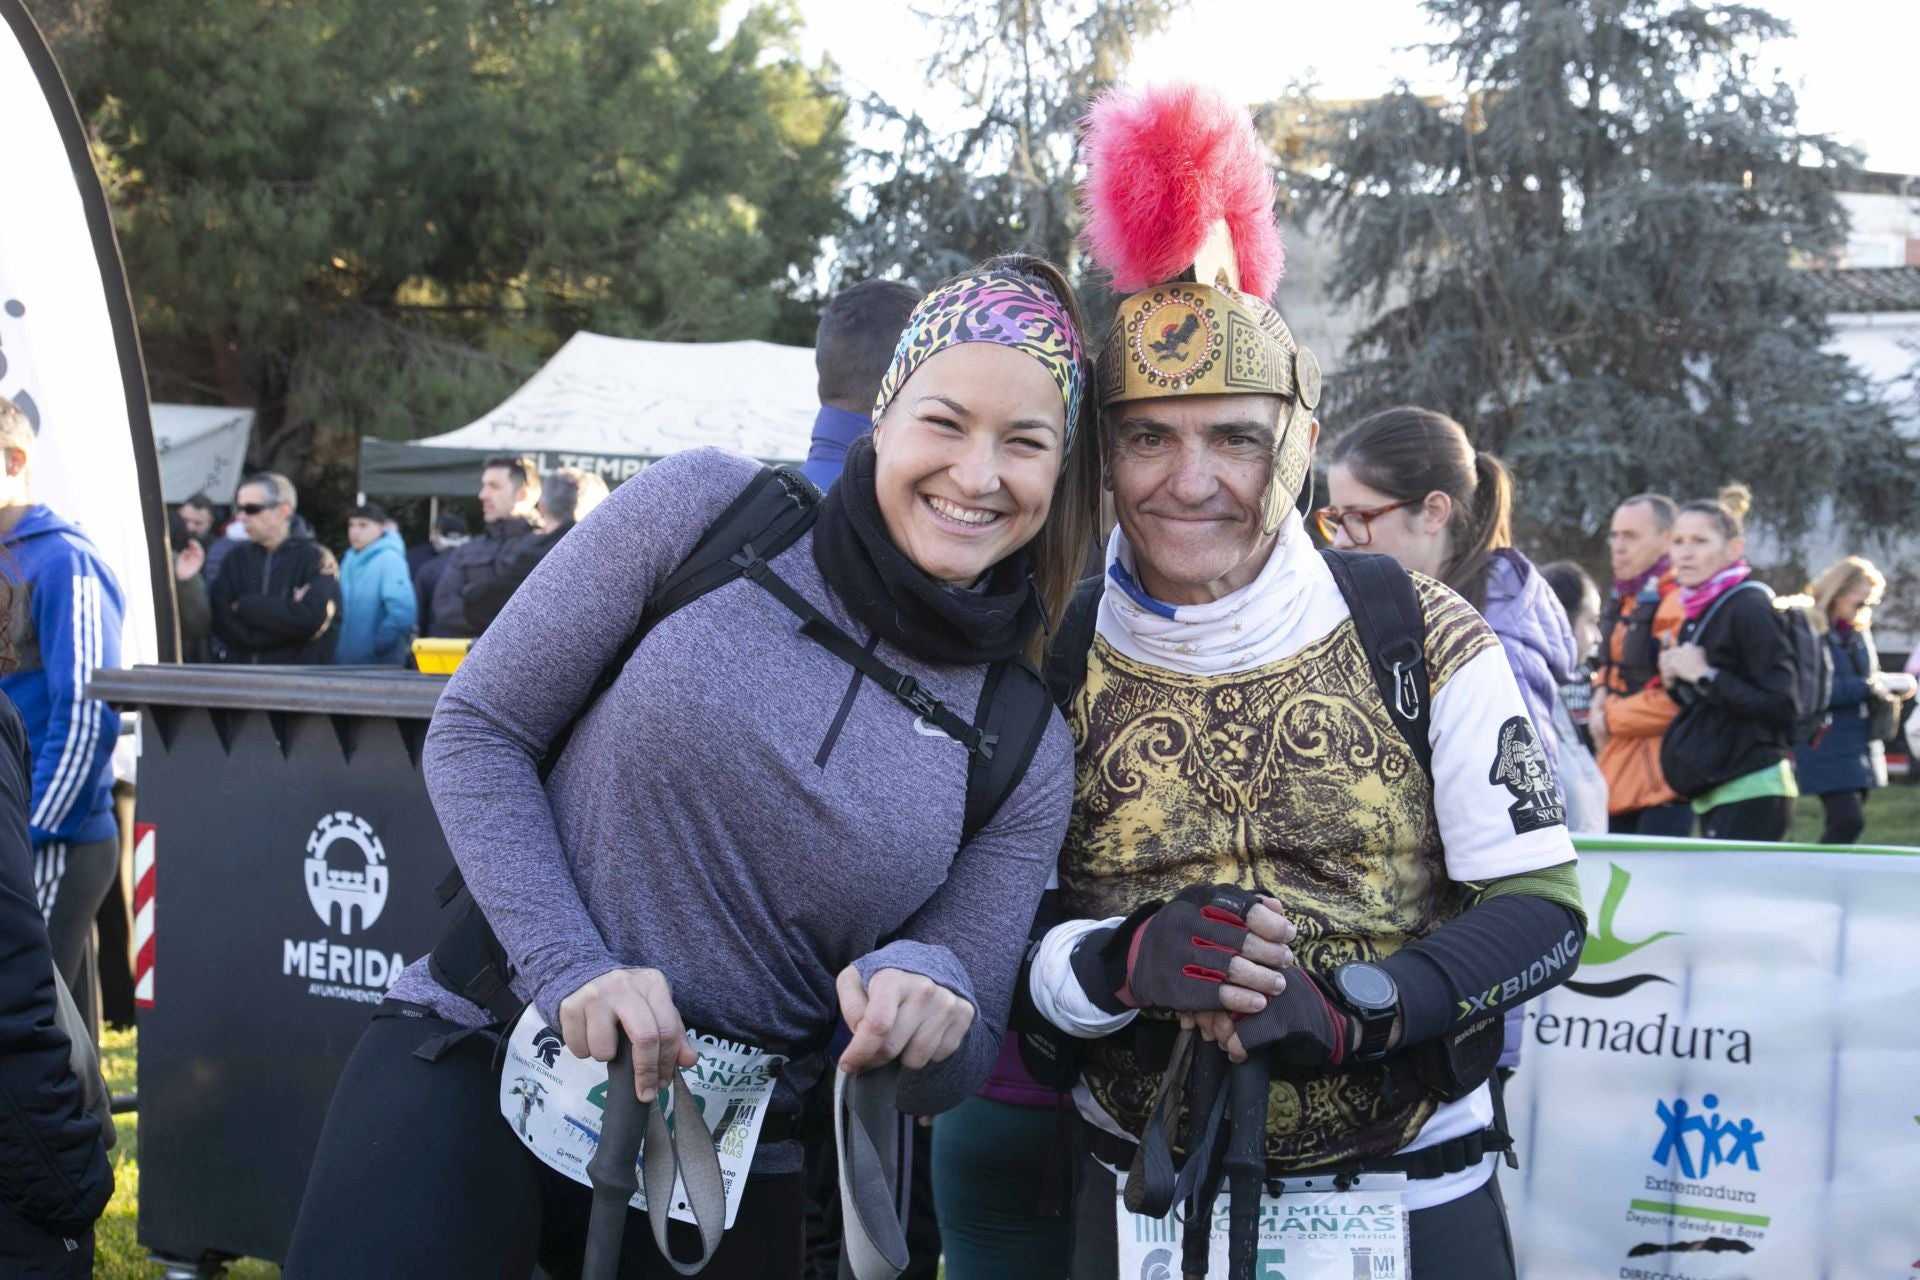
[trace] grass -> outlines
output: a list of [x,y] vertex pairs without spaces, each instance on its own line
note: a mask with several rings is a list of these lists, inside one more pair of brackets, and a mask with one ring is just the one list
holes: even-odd
[[[130,1114],[117,1117],[118,1144],[112,1154],[117,1188],[97,1231],[96,1280],[160,1280],[162,1268],[150,1262],[137,1241],[137,1208],[139,1184],[137,1116]],[[1890,787],[1873,792],[1868,801],[1864,843],[1920,847],[1920,786],[1897,778]],[[103,1039],[103,1065],[109,1089],[116,1094],[135,1089],[136,1037],[132,1030],[106,1030]],[[1788,840],[1810,843],[1818,839],[1822,823],[1822,807],[1815,797],[1799,800]],[[250,1259],[235,1262],[226,1273],[235,1280],[277,1280],[279,1269],[268,1262]]]
[[[1871,792],[1865,806],[1866,826],[1860,841],[1864,844],[1920,847],[1920,783],[1913,783],[1904,778],[1895,778],[1888,787]],[[1813,843],[1818,841],[1823,823],[1823,808],[1816,797],[1803,797],[1797,802],[1795,817],[1786,839],[1793,842]]]
[[[95,1280],[160,1280],[164,1270],[150,1261],[137,1240],[137,1211],[139,1184],[137,1114],[130,1113],[115,1117],[118,1138],[111,1157],[115,1173],[115,1191],[104,1215],[96,1227]],[[102,1067],[110,1092],[118,1094],[135,1090],[137,1043],[135,1031],[106,1029],[102,1038]],[[225,1273],[234,1280],[278,1280],[280,1268],[263,1261],[248,1259],[235,1262]]]

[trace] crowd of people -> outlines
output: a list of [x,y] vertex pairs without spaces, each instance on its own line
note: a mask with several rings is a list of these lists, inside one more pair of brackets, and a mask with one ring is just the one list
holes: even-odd
[[541,474],[532,458],[500,454],[483,462],[478,498],[485,521],[480,536],[470,537],[465,519],[453,511],[436,516],[427,541],[408,549],[395,520],[376,502],[353,507],[347,521],[347,550],[340,557],[319,544],[309,523],[298,514],[298,492],[289,477],[269,471],[250,474],[235,493],[231,519],[222,525],[212,499],[195,494],[172,512],[171,529],[183,656],[189,661],[252,664],[399,666],[408,664],[415,637],[475,638],[488,627],[514,592],[563,535],[609,495],[602,477],[568,466]]
[[[503,454],[481,468],[479,532],[448,514],[412,549],[380,505],[354,508],[342,557],[319,545],[286,475],[249,474],[226,522],[205,497],[174,512],[175,579],[189,661],[402,666],[414,637],[488,638],[447,683],[421,754],[428,789],[463,882],[445,938],[395,979],[339,1080],[288,1252],[288,1277],[580,1274],[594,1198],[560,1155],[502,1116],[501,1050],[518,1038],[603,1064],[628,1044],[638,1101],[675,1097],[673,1160],[716,1139],[682,1090],[697,1032],[777,1064],[714,1118],[763,1111],[734,1184],[687,1176],[697,1225],[635,1214],[621,1274],[795,1277],[840,1274],[843,1241],[888,1256],[887,1274],[1115,1278],[1126,1254],[1118,1206],[1204,1227],[1220,1177],[1175,1176],[1178,1165],[1226,1170],[1233,1257],[1246,1261],[1264,1186],[1324,1177],[1401,1207],[1413,1280],[1515,1275],[1498,1168],[1512,1155],[1502,1091],[1519,1061],[1519,1006],[1571,974],[1588,929],[1571,832],[1780,840],[1800,794],[1821,796],[1828,843],[1857,841],[1913,676],[1879,671],[1870,622],[1886,579],[1852,556],[1778,600],[1747,564],[1744,489],[1686,502],[1642,492],[1611,513],[1609,591],[1571,561],[1538,566],[1515,544],[1515,476],[1444,413],[1407,405],[1338,427],[1315,506],[1322,373],[1273,307],[1280,259],[1271,184],[1245,112],[1191,87],[1110,96],[1087,123],[1089,244],[1119,303],[1103,342],[1058,267],[1024,254],[994,258],[924,294],[893,282],[854,285],[824,307],[815,346],[821,406],[806,467],[775,472],[711,448],[662,459],[610,493],[596,476]],[[79,687],[86,669],[117,662],[119,590],[83,534],[30,498],[31,430],[0,401],[0,519],[15,568],[0,753],[0,908],[29,943],[0,986],[0,1087],[30,1101],[0,1123],[0,1162],[36,1170],[0,1197],[0,1257],[71,1275],[109,1188],[102,1123],[73,1073],[51,1069],[56,978],[85,981],[73,940],[110,879],[112,712]],[[888,1079],[890,1108],[932,1121],[879,1206],[906,1219],[898,1245],[876,1239],[871,1164],[849,1168],[846,1078]],[[1204,170],[1216,205],[1174,196]]]

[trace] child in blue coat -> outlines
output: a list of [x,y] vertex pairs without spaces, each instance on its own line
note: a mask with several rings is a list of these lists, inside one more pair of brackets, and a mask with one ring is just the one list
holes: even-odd
[[403,665],[417,622],[417,602],[408,572],[404,547],[398,534],[387,527],[388,515],[379,505],[369,504],[355,508],[348,520],[349,551],[340,565],[343,613],[335,662],[344,665]]

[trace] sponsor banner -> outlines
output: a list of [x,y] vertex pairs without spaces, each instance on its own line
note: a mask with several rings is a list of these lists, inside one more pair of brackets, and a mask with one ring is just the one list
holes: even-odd
[[33,469],[34,497],[84,530],[118,579],[125,601],[122,653],[126,666],[174,657],[170,568],[164,550],[164,516],[141,357],[109,211],[91,165],[85,133],[47,49],[19,0],[0,0],[0,154],[4,154],[5,198],[0,200],[0,393],[23,410],[38,437]]
[[1522,1168],[1503,1172],[1522,1275],[1629,1280],[1760,1280],[1764,1277],[1890,1277],[1917,1274],[1920,1230],[1912,1199],[1920,1181],[1920,967],[1911,962],[1908,939],[1920,914],[1920,857],[1912,851],[1819,852],[1787,848],[1583,841],[1580,874],[1592,926],[1580,966],[1568,983],[1527,1005],[1522,1064],[1507,1093]]

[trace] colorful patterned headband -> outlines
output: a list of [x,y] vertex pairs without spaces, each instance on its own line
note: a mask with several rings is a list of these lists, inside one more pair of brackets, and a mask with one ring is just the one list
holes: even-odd
[[911,315],[876,397],[873,418],[877,421],[915,370],[936,352],[968,342],[991,342],[1026,352],[1040,362],[1055,381],[1067,410],[1064,456],[1072,447],[1086,380],[1081,337],[1060,300],[1045,286],[1012,272],[994,271],[958,279],[923,298]]

